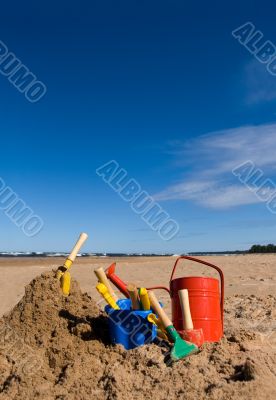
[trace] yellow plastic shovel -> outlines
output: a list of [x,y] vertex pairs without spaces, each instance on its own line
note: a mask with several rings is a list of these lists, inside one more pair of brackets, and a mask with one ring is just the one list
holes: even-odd
[[68,270],[72,265],[80,249],[83,245],[86,240],[87,240],[88,236],[86,233],[81,233],[78,240],[75,245],[70,254],[65,261],[63,265],[59,267],[57,271],[56,276],[60,281],[60,285],[64,296],[68,296],[70,292],[70,283],[71,279],[70,274]]

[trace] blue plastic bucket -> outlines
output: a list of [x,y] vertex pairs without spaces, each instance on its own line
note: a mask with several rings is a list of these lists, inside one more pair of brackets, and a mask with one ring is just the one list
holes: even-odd
[[142,345],[151,343],[157,337],[157,327],[148,321],[147,316],[153,311],[131,310],[131,301],[128,299],[121,299],[117,303],[121,310],[115,310],[108,305],[104,308],[108,316],[109,331],[111,342],[114,344],[121,344],[128,350]]

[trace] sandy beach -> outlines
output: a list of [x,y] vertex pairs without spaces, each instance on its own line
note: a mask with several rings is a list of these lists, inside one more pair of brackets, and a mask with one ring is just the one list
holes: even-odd
[[[71,270],[71,274],[79,283],[82,290],[96,299],[101,299],[95,288],[96,280],[93,270],[98,267],[107,268],[112,262],[116,262],[118,275],[124,280],[134,282],[139,286],[152,286],[159,285],[168,287],[172,269],[176,257],[139,257],[101,258],[95,257],[82,258],[78,257]],[[276,284],[276,255],[248,255],[218,256],[200,257],[222,268],[225,278],[225,295],[230,296],[238,294],[251,295],[249,294],[260,295],[275,294]],[[23,296],[25,287],[33,278],[62,264],[64,258],[25,258],[0,258],[1,291],[0,316],[10,310]],[[176,276],[186,276],[190,275],[199,276],[216,276],[216,272],[207,267],[203,267],[186,260],[179,265]],[[159,296],[167,308],[170,313],[169,299],[165,291],[157,291]]]
[[[95,399],[104,400],[134,400],[148,397],[149,393],[157,400],[184,398],[189,400],[198,399],[222,400],[251,399],[271,400],[276,398],[276,299],[275,292],[276,280],[275,267],[276,255],[227,256],[203,257],[208,261],[220,266],[224,273],[226,294],[224,318],[225,322],[224,337],[217,343],[205,343],[198,353],[172,364],[167,364],[168,346],[163,342],[147,345],[126,351],[121,345],[110,346],[106,316],[103,310],[104,303],[95,289],[96,279],[92,270],[100,266],[105,268],[117,260],[117,273],[123,280],[135,282],[139,286],[167,285],[175,257],[133,258],[78,258],[72,269],[72,285],[70,295],[66,298],[62,296],[58,282],[52,269],[58,267],[63,260],[59,258],[4,258],[0,259],[1,293],[1,314],[5,314],[0,320],[1,341],[0,352],[0,400],[22,399],[59,400]],[[216,272],[185,260],[180,265],[176,276],[198,275],[215,276]],[[170,315],[170,300],[166,292],[156,291],[166,310]]]

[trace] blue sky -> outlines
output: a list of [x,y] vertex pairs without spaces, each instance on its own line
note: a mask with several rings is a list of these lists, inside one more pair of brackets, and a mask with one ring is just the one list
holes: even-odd
[[[265,65],[257,61],[230,33],[249,20],[264,34],[264,38],[276,44],[275,3],[249,1],[225,3],[214,1],[187,4],[181,1],[110,1],[48,2],[44,4],[28,1],[2,5],[1,14],[0,40],[47,86],[47,94],[38,103],[31,103],[0,73],[1,144],[0,177],[44,220],[44,227],[37,236],[29,238],[9,220],[2,209],[0,216],[0,250],[67,251],[81,231],[87,231],[91,237],[83,249],[87,251],[134,252],[173,252],[244,249],[255,243],[275,242],[276,215],[269,212],[265,203],[258,200],[231,172],[236,165],[250,159],[263,171],[265,177],[276,181],[275,162],[276,144],[276,77],[269,74]],[[94,171],[112,158],[146,189],[180,226],[180,233],[170,241],[163,241]]]

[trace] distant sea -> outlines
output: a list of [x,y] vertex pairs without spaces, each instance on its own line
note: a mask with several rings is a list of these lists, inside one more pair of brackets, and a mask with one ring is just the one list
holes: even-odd
[[[69,253],[61,252],[0,252],[0,257],[64,257],[68,256]],[[137,257],[141,256],[142,257],[148,256],[146,257],[155,256],[173,256],[173,254],[169,254],[141,253],[81,253],[77,255],[79,256],[77,257],[88,257],[92,256],[97,257]]]
[[[77,255],[80,257],[91,257],[89,256],[98,257],[162,257],[162,256],[166,257],[170,256],[177,257],[181,255],[198,256],[204,256],[208,255],[212,256],[219,255],[226,255],[245,254],[248,252],[244,251],[225,251],[223,252],[198,252],[178,254],[166,253],[161,254],[155,253],[82,253]],[[19,252],[0,252],[0,257],[66,257],[69,253],[61,252]]]

